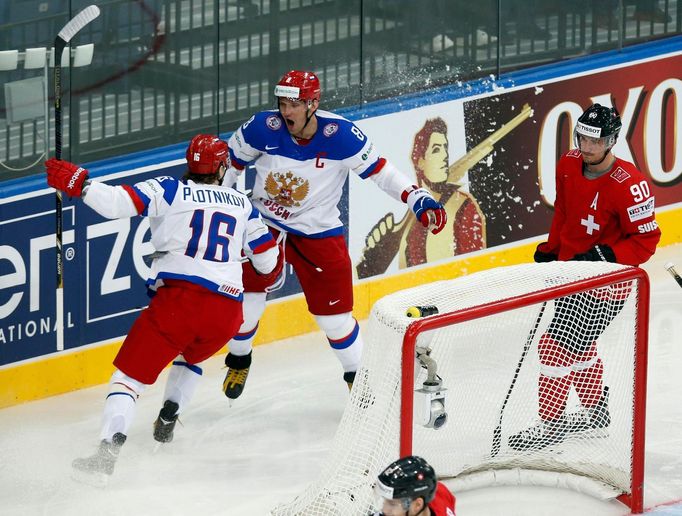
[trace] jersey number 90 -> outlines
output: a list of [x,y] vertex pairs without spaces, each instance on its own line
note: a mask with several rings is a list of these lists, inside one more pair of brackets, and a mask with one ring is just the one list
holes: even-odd
[[629,188],[633,196],[634,201],[638,203],[646,199],[650,196],[650,189],[648,184],[646,181],[642,181],[638,184],[634,184]]

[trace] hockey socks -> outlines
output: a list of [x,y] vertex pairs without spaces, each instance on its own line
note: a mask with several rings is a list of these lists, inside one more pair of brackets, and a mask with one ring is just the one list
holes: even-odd
[[344,372],[344,380],[351,386],[354,379],[354,374],[359,367],[363,346],[364,344],[358,323],[352,316],[350,312],[342,314],[326,316],[315,315],[315,318],[319,326],[325,333],[329,343],[337,358],[341,364]]
[[573,358],[567,349],[546,334],[539,339],[538,350],[540,365],[540,376],[538,382],[539,413],[540,419],[545,421],[558,420],[564,412],[571,383],[571,366]]

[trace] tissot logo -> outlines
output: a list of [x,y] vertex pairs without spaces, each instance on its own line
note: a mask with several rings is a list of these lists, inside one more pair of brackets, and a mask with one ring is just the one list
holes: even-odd
[[601,133],[601,128],[597,127],[590,126],[580,122],[577,122],[577,129],[578,134],[587,135],[585,136],[596,137],[594,138],[600,137]]

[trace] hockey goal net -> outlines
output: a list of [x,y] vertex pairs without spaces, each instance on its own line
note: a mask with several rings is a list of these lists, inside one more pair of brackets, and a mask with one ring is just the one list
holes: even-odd
[[[637,268],[605,263],[556,262],[495,268],[448,281],[437,282],[393,293],[376,302],[365,329],[365,350],[347,406],[333,442],[331,454],[317,481],[290,503],[273,509],[272,515],[366,515],[373,507],[372,485],[379,472],[397,457],[412,454],[422,455],[454,491],[497,484],[522,484],[563,486],[606,499],[617,498],[636,512],[642,512],[649,286],[646,273]],[[566,425],[549,442],[536,447],[538,421],[563,421]],[[436,306],[439,314],[415,319],[405,315],[412,306]],[[528,438],[529,447],[518,446],[518,435]]]

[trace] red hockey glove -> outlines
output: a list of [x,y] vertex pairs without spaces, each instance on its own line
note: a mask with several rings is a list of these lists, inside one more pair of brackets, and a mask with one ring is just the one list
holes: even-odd
[[576,255],[570,260],[575,261],[601,261],[615,263],[617,260],[614,252],[610,246],[603,244],[598,244],[586,252]]
[[442,205],[438,202],[429,194],[427,190],[419,188],[414,184],[412,188],[404,191],[401,197],[403,201],[407,203],[410,208],[414,213],[417,219],[434,234],[439,233],[444,227],[447,221],[447,214]]
[[85,169],[69,162],[51,158],[45,162],[47,173],[47,183],[52,187],[65,193],[70,197],[81,197],[83,185],[88,178],[88,171]]

